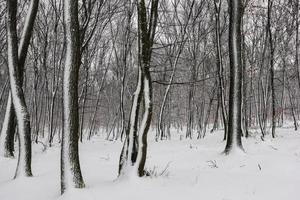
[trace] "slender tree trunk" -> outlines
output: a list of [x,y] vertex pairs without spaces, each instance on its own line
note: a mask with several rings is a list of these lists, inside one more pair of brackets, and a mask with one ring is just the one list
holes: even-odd
[[[121,124],[120,133],[117,135],[121,137],[121,141],[124,134],[126,129],[125,124],[125,116],[124,101],[125,85],[126,74],[126,70],[127,70],[125,66],[124,67],[122,73],[121,83],[120,98],[120,112],[121,120],[120,118]],[[126,62],[126,61],[127,60],[123,61]]]
[[218,80],[220,100],[221,106],[221,110],[224,127],[224,138],[222,139],[226,140],[226,138],[228,131],[228,120],[225,102],[225,94],[224,96],[225,91],[224,84],[224,77],[223,66],[221,48],[221,41],[220,22],[221,3],[222,1],[220,0],[216,0],[214,1],[215,7],[215,13],[216,33],[216,47],[217,55],[216,57],[218,73]]
[[295,1],[295,5],[296,9],[295,7],[296,12],[295,15],[296,25],[295,29],[296,33],[296,37],[295,48],[296,48],[295,55],[295,65],[297,72],[298,82],[298,86],[300,90],[300,71],[299,58],[299,54],[298,56],[299,52],[299,1],[297,1],[299,0]]
[[286,64],[284,60],[283,62],[282,77],[283,81],[282,79],[283,84],[282,88],[281,103],[281,113],[280,113],[281,115],[279,120],[278,121],[281,126],[283,126],[284,121],[284,117],[285,103],[285,92],[286,84],[286,80],[285,76],[286,78],[285,66]]
[[298,130],[298,124],[296,118],[295,111],[295,107],[293,99],[293,96],[291,92],[291,89],[288,77],[286,80],[287,80],[287,85],[288,95],[290,103],[292,116],[294,125],[295,132],[296,131]]
[[107,67],[106,66],[105,71],[101,79],[101,81],[98,89],[96,102],[96,106],[92,116],[90,120],[91,121],[89,125],[89,126],[88,130],[89,128],[88,141],[94,133],[94,128],[96,116],[98,110],[100,99],[101,92],[104,86],[105,78],[106,80],[106,75],[108,71],[108,64]]
[[195,79],[194,79],[196,71],[195,68],[195,66],[192,66],[192,72],[191,76],[190,81],[191,82],[189,86],[188,98],[188,102],[187,115],[188,115],[187,119],[187,123],[186,138],[188,138],[192,139],[193,132],[194,114],[193,110],[194,111],[193,107],[194,103],[194,94],[195,90],[194,83]]
[[126,175],[127,171],[129,167],[133,166],[136,161],[137,153],[137,134],[138,118],[142,96],[143,81],[141,80],[143,79],[141,70],[139,67],[137,82],[137,86],[133,96],[133,98],[130,116],[128,124],[128,130],[126,130],[126,138],[125,138],[122,150],[120,157],[119,166],[119,176],[124,175]]
[[0,150],[1,156],[8,157],[14,157],[14,139],[16,126],[16,122],[15,113],[13,103],[12,104],[11,92],[9,92],[8,97],[5,115],[2,127],[0,138]]
[[0,102],[1,108],[0,106],[0,110],[1,112],[4,104],[4,102],[3,97],[8,86],[9,79],[7,78],[3,87],[2,88],[0,95]]
[[[247,101],[247,81],[246,62],[246,49],[245,34],[243,29],[242,31],[242,36],[241,40],[242,42],[241,46],[242,64],[242,109],[241,107],[242,113],[242,128],[243,134],[247,139],[249,135],[248,128],[248,124]],[[242,16],[242,26],[243,28],[244,21]],[[245,6],[243,9],[243,14],[244,12]]]
[[127,64],[131,46],[132,45],[130,42],[130,38],[132,15],[133,14],[132,9],[132,5],[131,1],[129,2],[125,2],[126,12],[126,27],[124,37],[124,41],[126,41],[125,45],[123,47],[123,59],[122,74],[121,81],[120,100],[120,104],[121,126],[119,134],[118,134],[122,140],[127,128],[126,129],[125,120],[125,116],[124,99],[126,83],[127,73]]
[[267,29],[269,37],[270,57],[270,80],[271,94],[272,104],[271,102],[272,108],[272,137],[275,138],[276,119],[275,101],[275,97],[274,78],[274,54],[273,39],[271,29],[271,17],[273,0],[268,0],[268,9],[267,13],[268,17],[267,25]]
[[[170,78],[166,89],[164,95],[162,103],[160,108],[158,124],[158,136],[162,137],[160,138],[162,139],[165,134],[164,133],[165,129],[163,123],[164,112],[167,100],[169,93],[170,90],[172,85],[176,70],[178,62],[178,60],[181,54],[182,50],[183,42],[182,42],[177,53],[176,58],[175,56],[175,61],[173,62],[173,68],[172,73]],[[185,31],[184,34],[182,38],[183,39],[185,35]],[[172,65],[172,62],[170,62],[171,63]]]
[[80,142],[82,142],[83,138],[84,127],[85,111],[86,101],[87,97],[88,85],[88,77],[89,73],[88,70],[89,72],[88,66],[85,66],[85,82],[83,94],[83,100],[81,112],[80,129]]
[[219,95],[217,98],[217,104],[215,113],[214,118],[213,128],[212,128],[210,132],[212,133],[213,132],[219,128],[219,117],[220,103],[221,101]]

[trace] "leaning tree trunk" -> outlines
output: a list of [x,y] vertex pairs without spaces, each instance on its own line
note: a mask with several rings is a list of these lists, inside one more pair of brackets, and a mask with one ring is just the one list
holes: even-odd
[[80,40],[78,16],[78,1],[65,0],[64,19],[64,23],[66,27],[66,39],[67,45],[65,63],[63,83],[63,131],[61,149],[61,193],[63,193],[67,190],[73,188],[81,188],[85,187],[80,168],[78,149],[79,129],[78,93],[78,81],[80,62]]
[[241,138],[242,133],[241,124],[241,97],[242,99],[241,90],[242,63],[241,60],[241,20],[242,16],[241,14],[242,6],[242,2],[239,0],[229,0],[229,13],[230,17],[229,26],[229,47],[230,69],[230,80],[229,103],[229,109],[230,111],[228,121],[228,130],[227,143],[225,149],[225,154],[229,154],[231,152],[235,149],[239,149],[243,151],[243,148]]
[[[21,39],[19,43],[18,56],[17,60],[18,64],[18,75],[20,79],[20,85],[22,88],[23,82],[23,77],[25,61],[27,56],[28,49],[30,42],[34,25],[34,22],[37,14],[38,8],[39,0],[31,0],[28,12],[23,29]],[[1,132],[0,145],[0,154],[6,157],[14,157],[14,138],[16,127],[16,119],[13,102],[11,98],[11,91],[8,96],[7,106],[6,107],[5,118]],[[18,40],[17,36],[15,40]],[[16,2],[11,2],[14,3]]]
[[15,175],[15,178],[22,176],[32,176],[31,167],[31,140],[30,119],[26,104],[21,82],[22,77],[20,71],[18,63],[18,44],[16,24],[17,4],[17,0],[11,0],[7,2],[7,38],[8,60],[8,66],[10,82],[11,96],[15,111],[17,121],[19,138],[19,154],[17,167]]

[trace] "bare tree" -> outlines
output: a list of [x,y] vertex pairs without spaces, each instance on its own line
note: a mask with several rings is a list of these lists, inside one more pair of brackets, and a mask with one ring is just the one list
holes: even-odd
[[[151,5],[150,14],[148,15],[145,2],[144,0],[138,0],[137,4],[138,26],[138,81],[137,87],[134,95],[129,122],[128,130],[126,134],[126,138],[124,141],[124,145],[121,153],[119,165],[119,175],[128,175],[131,167],[137,176],[144,176],[145,172],[144,168],[146,160],[147,150],[147,135],[150,127],[152,114],[152,84],[150,72],[151,57],[157,23],[158,13],[158,0],[152,0]],[[141,100],[143,100],[143,105],[144,111],[137,135],[137,125]]]
[[[30,39],[31,32],[30,31],[29,36],[25,35],[21,40],[20,44],[21,50],[18,57],[18,42],[16,26],[17,2],[16,0],[7,2],[7,27],[8,59],[9,75],[10,79],[11,95],[12,101],[15,111],[18,126],[19,152],[18,162],[17,169],[15,174],[15,178],[22,176],[32,176],[31,167],[31,134],[30,119],[22,87],[23,73],[24,63],[26,58],[27,48],[22,48],[24,45],[28,47]],[[33,22],[35,17],[36,12],[32,12],[34,9],[35,3],[38,3],[38,1],[33,1],[29,10],[29,14],[33,14]],[[28,26],[34,23],[30,24],[31,20],[30,19],[31,15],[29,15],[28,21],[25,22],[25,31]]]
[[[39,0],[31,0],[22,33],[21,38],[18,49],[18,69],[20,85],[22,88],[23,82],[24,77],[23,77],[25,62],[27,55],[28,50],[36,16],[37,15]],[[5,157],[14,157],[14,138],[16,127],[16,116],[12,98],[10,93],[8,97],[5,115],[3,124],[1,132],[1,136],[0,141],[1,141],[0,150],[1,154]]]

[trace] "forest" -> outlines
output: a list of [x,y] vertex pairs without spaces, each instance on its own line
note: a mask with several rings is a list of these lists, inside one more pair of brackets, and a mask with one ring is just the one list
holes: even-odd
[[297,187],[300,183],[300,144],[299,124],[300,117],[299,0],[0,0],[0,200],[75,199],[197,199],[201,197],[214,200],[281,199],[298,200],[300,193]]

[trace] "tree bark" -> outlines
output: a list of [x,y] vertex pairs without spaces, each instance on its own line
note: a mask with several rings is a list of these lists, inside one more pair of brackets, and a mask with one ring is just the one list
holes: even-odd
[[[144,171],[147,153],[147,136],[150,126],[152,115],[152,84],[150,72],[150,65],[153,42],[157,23],[158,9],[158,0],[151,0],[151,6],[149,20],[147,20],[147,8],[144,0],[138,0],[137,4],[138,26],[138,67],[139,65],[138,82],[133,101],[127,134],[120,157],[119,168],[119,175],[128,175],[132,169],[134,174],[140,177],[145,176],[145,169]],[[139,115],[139,110],[141,99],[142,97],[144,110],[141,122],[138,130],[137,129],[137,123]],[[135,148],[137,147],[136,161],[134,161],[135,154]],[[135,135],[136,131],[138,131],[137,140]]]
[[216,33],[216,42],[217,42],[216,46],[217,56],[216,55],[217,61],[218,77],[219,93],[220,97],[219,95],[220,100],[222,117],[224,126],[224,138],[222,139],[226,140],[228,129],[228,120],[225,101],[225,96],[224,77],[224,73],[221,50],[221,41],[220,22],[221,2],[223,1],[219,0],[214,0],[215,8],[215,13]]
[[18,42],[16,24],[17,4],[17,0],[7,1],[7,37],[8,59],[8,65],[10,82],[11,94],[12,102],[14,106],[18,126],[19,150],[18,162],[16,172],[14,178],[22,176],[32,176],[31,167],[31,140],[30,119],[26,104],[24,95],[22,87],[22,79],[23,73],[19,72],[22,71],[21,66],[18,62]]
[[80,168],[78,149],[79,131],[79,119],[78,96],[78,78],[81,59],[80,58],[80,38],[78,16],[78,1],[65,0],[64,18],[64,22],[66,29],[66,39],[67,47],[66,52],[63,85],[63,131],[61,149],[61,193],[63,193],[67,190],[73,188],[81,188],[85,187]]
[[271,124],[272,128],[272,137],[275,138],[276,119],[275,101],[275,97],[274,78],[274,53],[273,38],[271,28],[271,18],[272,6],[273,2],[272,0],[268,0],[268,4],[267,17],[268,15],[267,22],[267,28],[269,39],[270,57],[270,84],[271,94],[272,118]]
[[230,111],[228,121],[228,134],[227,141],[224,154],[230,154],[234,149],[239,149],[243,151],[243,148],[241,138],[242,133],[241,124],[241,97],[242,99],[241,90],[242,63],[241,58],[241,25],[242,13],[241,15],[242,7],[242,2],[239,0],[229,0],[229,13],[230,17],[229,26],[229,47],[230,69],[230,79],[229,102],[229,109]]
[[[17,49],[17,53],[18,57],[17,58],[18,70],[17,72],[20,79],[20,86],[23,87],[23,77],[25,62],[27,55],[29,45],[33,30],[34,24],[38,9],[39,0],[31,0],[31,1],[24,25],[23,30],[19,44],[19,48]],[[0,149],[1,154],[5,157],[14,157],[14,138],[16,127],[16,115],[14,111],[14,107],[13,102],[10,98],[11,98],[11,92],[9,92],[5,115],[5,120],[1,132],[1,139],[0,137],[1,144]],[[16,40],[18,41],[17,35]],[[17,3],[15,6],[17,7]]]

